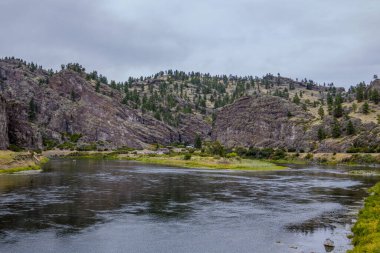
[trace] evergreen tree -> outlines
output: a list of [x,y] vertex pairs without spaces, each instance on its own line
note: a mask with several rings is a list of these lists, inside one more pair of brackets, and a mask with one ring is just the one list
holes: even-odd
[[369,112],[369,104],[366,102],[365,102],[362,107],[362,111],[364,114],[368,114]]
[[341,135],[341,129],[338,121],[335,118],[335,120],[332,127],[332,137],[335,138],[339,138]]
[[354,103],[353,102],[352,107],[353,112],[356,112],[357,110],[357,105],[358,104]]
[[356,87],[356,98],[358,102],[362,102],[364,98],[365,88],[365,84],[362,83],[360,84]]
[[293,98],[293,103],[297,104],[298,106],[300,102],[300,99],[297,94],[297,92]]
[[199,134],[197,134],[195,138],[194,145],[195,148],[200,149],[202,148],[202,142],[201,138]]
[[376,104],[378,104],[380,100],[380,98],[379,93],[377,89],[373,89],[372,93],[371,94],[371,101],[372,101]]
[[350,135],[354,135],[355,133],[355,129],[353,124],[351,120],[349,120],[347,124],[347,134]]
[[100,92],[100,81],[96,81],[96,85],[95,90],[96,92]]
[[334,108],[334,116],[337,118],[339,118],[343,116],[343,109],[341,104],[339,103],[340,104],[336,104]]
[[318,130],[318,137],[319,141],[321,141],[326,138],[326,134],[323,128],[321,126]]
[[30,121],[34,121],[36,119],[37,109],[37,105],[34,100],[34,98],[32,98],[29,103],[28,117]]
[[322,106],[321,105],[318,111],[319,117],[320,115],[321,120],[323,120],[324,116],[324,110]]
[[76,96],[75,92],[74,91],[73,89],[71,92],[71,100],[75,102]]

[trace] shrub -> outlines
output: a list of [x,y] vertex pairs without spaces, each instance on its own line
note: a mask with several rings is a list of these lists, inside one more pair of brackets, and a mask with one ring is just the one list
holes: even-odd
[[184,155],[183,160],[190,160],[192,156],[192,155],[188,153]]
[[305,159],[309,160],[313,159],[313,154],[309,153],[305,156]]
[[10,144],[8,148],[10,150],[16,152],[20,152],[24,150],[23,148],[18,146],[15,144]]
[[83,145],[77,148],[78,151],[93,151],[97,150],[97,145],[94,143],[91,144]]
[[237,153],[233,152],[229,153],[228,153],[226,157],[229,158],[235,158],[239,155]]
[[273,160],[277,160],[284,159],[286,157],[286,153],[285,150],[281,149],[277,149],[277,151],[276,149],[271,157]]

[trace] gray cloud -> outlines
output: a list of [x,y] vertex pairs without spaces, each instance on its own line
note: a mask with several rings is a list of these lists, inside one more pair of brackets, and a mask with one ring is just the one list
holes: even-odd
[[46,67],[59,68],[61,63],[78,62],[90,70],[95,69],[112,79],[124,80],[131,76],[149,75],[168,68],[192,71],[209,72],[215,74],[260,75],[279,72],[284,76],[313,79],[319,82],[331,82],[347,87],[364,80],[369,81],[374,73],[380,74],[380,35],[377,27],[380,23],[380,2],[373,0],[322,0],[318,1],[304,0],[283,1],[279,0],[237,0],[233,1],[199,0],[184,3],[179,0],[83,0],[79,1],[71,0],[62,1],[54,0],[2,0],[0,4],[0,20],[1,24],[0,55],[21,57],[29,61],[34,61]]

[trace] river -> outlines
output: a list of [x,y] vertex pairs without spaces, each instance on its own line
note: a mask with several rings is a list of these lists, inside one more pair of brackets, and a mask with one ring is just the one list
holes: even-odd
[[0,175],[0,252],[16,253],[35,252],[71,253],[76,252],[206,252],[211,253],[236,252],[276,253],[325,252],[323,242],[327,237],[337,244],[333,252],[344,252],[350,247],[347,235],[369,187],[380,178],[347,175],[345,167],[333,168],[314,166],[300,166],[285,171],[267,172],[230,171],[190,169],[151,165],[128,161],[76,160],[51,160],[44,168],[43,172]]

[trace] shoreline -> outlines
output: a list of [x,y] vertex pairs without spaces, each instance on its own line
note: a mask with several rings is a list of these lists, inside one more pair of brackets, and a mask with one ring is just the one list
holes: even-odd
[[380,252],[380,181],[375,186],[371,187],[368,191],[370,195],[364,199],[364,206],[360,210],[357,216],[358,218],[356,222],[351,229],[353,233],[351,240],[354,249],[348,251],[348,253],[376,252]]
[[[279,159],[242,157],[237,156],[232,158],[220,157],[220,159],[230,160],[237,159],[235,160],[254,161],[266,163],[270,163],[276,166],[287,167],[287,165],[315,165],[338,166],[361,167],[366,167],[374,170],[370,174],[376,174],[380,173],[377,169],[380,169],[380,154],[358,153],[354,154],[350,153],[286,153],[285,157]],[[117,151],[83,151],[61,150],[51,150],[42,152],[44,157],[67,157],[81,159],[120,159],[141,161],[149,163],[162,164],[181,166],[183,159],[177,159],[174,157],[183,156],[189,153],[185,152],[172,152],[164,154],[149,150]],[[193,157],[201,157],[206,158],[217,157],[219,156],[208,155],[195,151],[194,153],[190,153]],[[167,157],[167,163],[160,159],[160,157]],[[181,167],[191,167],[191,163],[187,162],[188,163]],[[192,165],[202,167],[202,164],[194,164]],[[357,175],[362,173],[357,173],[353,169],[353,174]],[[173,162],[178,160],[178,164]],[[210,168],[214,168],[216,166],[210,166]]]
[[20,152],[4,151],[0,151],[0,174],[10,174],[25,171],[40,170],[43,164],[47,163],[49,159],[47,157],[31,152]]

